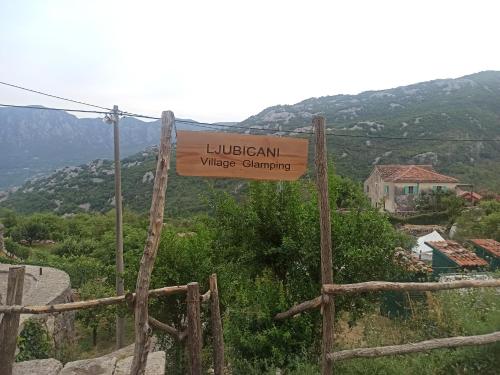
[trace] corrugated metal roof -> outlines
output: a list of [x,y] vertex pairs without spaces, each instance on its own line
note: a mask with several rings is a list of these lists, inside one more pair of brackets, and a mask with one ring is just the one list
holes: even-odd
[[488,264],[485,260],[481,258],[476,254],[474,252],[463,247],[459,243],[449,240],[444,241],[430,241],[425,243],[434,249],[440,252],[458,265],[464,267],[470,267],[487,266]]
[[481,247],[487,251],[492,255],[496,257],[500,257],[500,243],[492,239],[471,239],[470,241],[474,244]]
[[431,165],[377,165],[376,168],[384,181],[401,182],[431,182],[454,183],[459,181],[452,177],[441,174],[436,172]]

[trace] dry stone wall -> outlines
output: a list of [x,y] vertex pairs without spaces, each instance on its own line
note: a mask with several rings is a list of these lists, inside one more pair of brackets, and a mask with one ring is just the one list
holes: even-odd
[[[69,275],[63,271],[54,268],[33,266],[26,265],[25,278],[23,292],[23,305],[41,305],[71,302],[73,298]],[[24,322],[28,319],[33,318],[42,321],[46,326],[54,341],[54,347],[56,351],[63,350],[66,345],[71,344],[74,339],[74,312],[66,312],[55,315],[49,314],[38,315],[22,314],[20,321],[20,331],[22,330]],[[0,295],[5,295],[7,287],[8,270],[11,265],[0,263]]]

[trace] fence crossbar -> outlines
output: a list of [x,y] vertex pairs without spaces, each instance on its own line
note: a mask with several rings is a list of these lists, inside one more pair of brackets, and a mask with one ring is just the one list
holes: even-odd
[[417,282],[396,282],[374,281],[351,284],[327,284],[323,285],[322,292],[326,294],[334,295],[347,294],[353,294],[367,292],[390,291],[432,291],[456,289],[467,288],[500,287],[500,279],[492,279],[490,280],[466,280],[446,282],[425,282],[421,283]]
[[[90,300],[65,303],[49,305],[40,305],[22,306],[18,305],[0,306],[0,313],[9,314],[15,313],[26,314],[46,314],[63,312],[91,308],[99,306],[104,306],[128,302],[135,297],[135,293],[127,295],[108,297]],[[187,292],[187,285],[182,285],[180,286],[173,286],[150,290],[148,295],[151,297],[157,297],[170,295]]]
[[328,360],[335,361],[346,360],[356,358],[378,357],[423,352],[435,349],[460,347],[478,345],[484,345],[500,341],[500,331],[482,335],[470,336],[461,336],[429,340],[420,342],[397,345],[366,348],[361,348],[334,352],[327,355]]
[[[422,283],[414,282],[396,282],[374,281],[350,284],[323,284],[322,291],[324,294],[337,295],[345,294],[349,295],[366,292],[391,291],[433,291],[469,288],[500,287],[500,279],[492,279],[490,280],[466,280],[447,282],[426,282]],[[305,311],[314,309],[321,306],[321,295],[313,299],[308,300],[294,306],[288,310],[275,315],[274,320],[281,320],[292,317]]]

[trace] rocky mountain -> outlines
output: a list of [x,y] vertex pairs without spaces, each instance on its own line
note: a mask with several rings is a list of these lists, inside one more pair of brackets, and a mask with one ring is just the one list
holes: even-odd
[[[403,163],[431,163],[438,170],[455,176],[468,183],[475,183],[478,187],[500,190],[500,72],[487,71],[455,79],[443,79],[379,91],[370,91],[355,95],[341,95],[311,98],[293,105],[280,105],[268,108],[239,124],[253,129],[263,129],[278,134],[280,129],[289,130],[310,131],[311,118],[317,114],[325,115],[330,133],[328,139],[329,153],[335,162],[338,172],[360,180],[365,179],[374,164]],[[419,138],[444,138],[489,139],[495,142],[471,142],[415,141]],[[381,136],[398,137],[402,139],[363,138],[363,136],[377,137]],[[260,133],[251,129],[251,133]]]
[[[308,99],[296,104],[270,107],[238,124],[248,130],[233,129],[247,133],[293,135],[279,130],[293,131],[296,136],[310,136],[297,133],[311,131],[311,118],[318,113],[327,118],[328,135],[328,151],[338,173],[363,181],[375,164],[406,163],[432,163],[436,170],[459,178],[462,183],[473,183],[476,189],[489,189],[500,192],[500,72],[489,71],[454,79],[438,80],[380,91],[365,92],[358,95],[340,95]],[[95,161],[75,167],[62,168],[47,177],[40,177],[28,182],[14,192],[7,194],[0,192],[0,204],[25,212],[47,210],[62,213],[90,210],[104,211],[113,207],[113,162],[101,159],[112,157],[112,128],[98,119],[80,119],[62,112],[2,109],[0,113],[0,184],[6,185],[5,180],[18,181],[36,168],[43,169],[56,162],[60,165],[74,165],[91,160]],[[123,162],[123,189],[125,206],[142,212],[149,208],[153,174],[155,169],[154,148],[126,158]],[[201,206],[200,196],[210,185],[237,192],[244,188],[246,184],[236,180],[208,180],[176,176],[172,167],[169,180],[169,211],[174,215],[196,212]],[[129,118],[122,120],[122,154],[126,155],[159,141],[159,123],[147,123]],[[492,141],[451,142],[448,138],[484,139]],[[437,140],[417,140],[428,137]]]
[[[56,168],[84,163],[99,158],[113,158],[113,126],[105,123],[102,118],[79,118],[64,111],[38,110],[18,108],[0,108],[0,189],[22,184],[26,179],[37,175],[46,174]],[[134,118],[126,117],[120,121],[120,134],[121,154],[126,157],[158,143],[160,132],[159,121],[145,122]],[[183,124],[183,128],[192,128],[187,124]]]

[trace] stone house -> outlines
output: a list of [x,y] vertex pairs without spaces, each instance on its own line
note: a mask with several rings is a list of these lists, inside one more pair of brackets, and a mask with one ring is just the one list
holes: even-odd
[[376,165],[369,176],[364,183],[364,190],[371,202],[373,206],[389,212],[397,212],[401,213],[414,211],[414,202],[416,197],[423,191],[438,191],[455,190],[458,180],[452,177],[441,174],[435,171],[432,165]]

